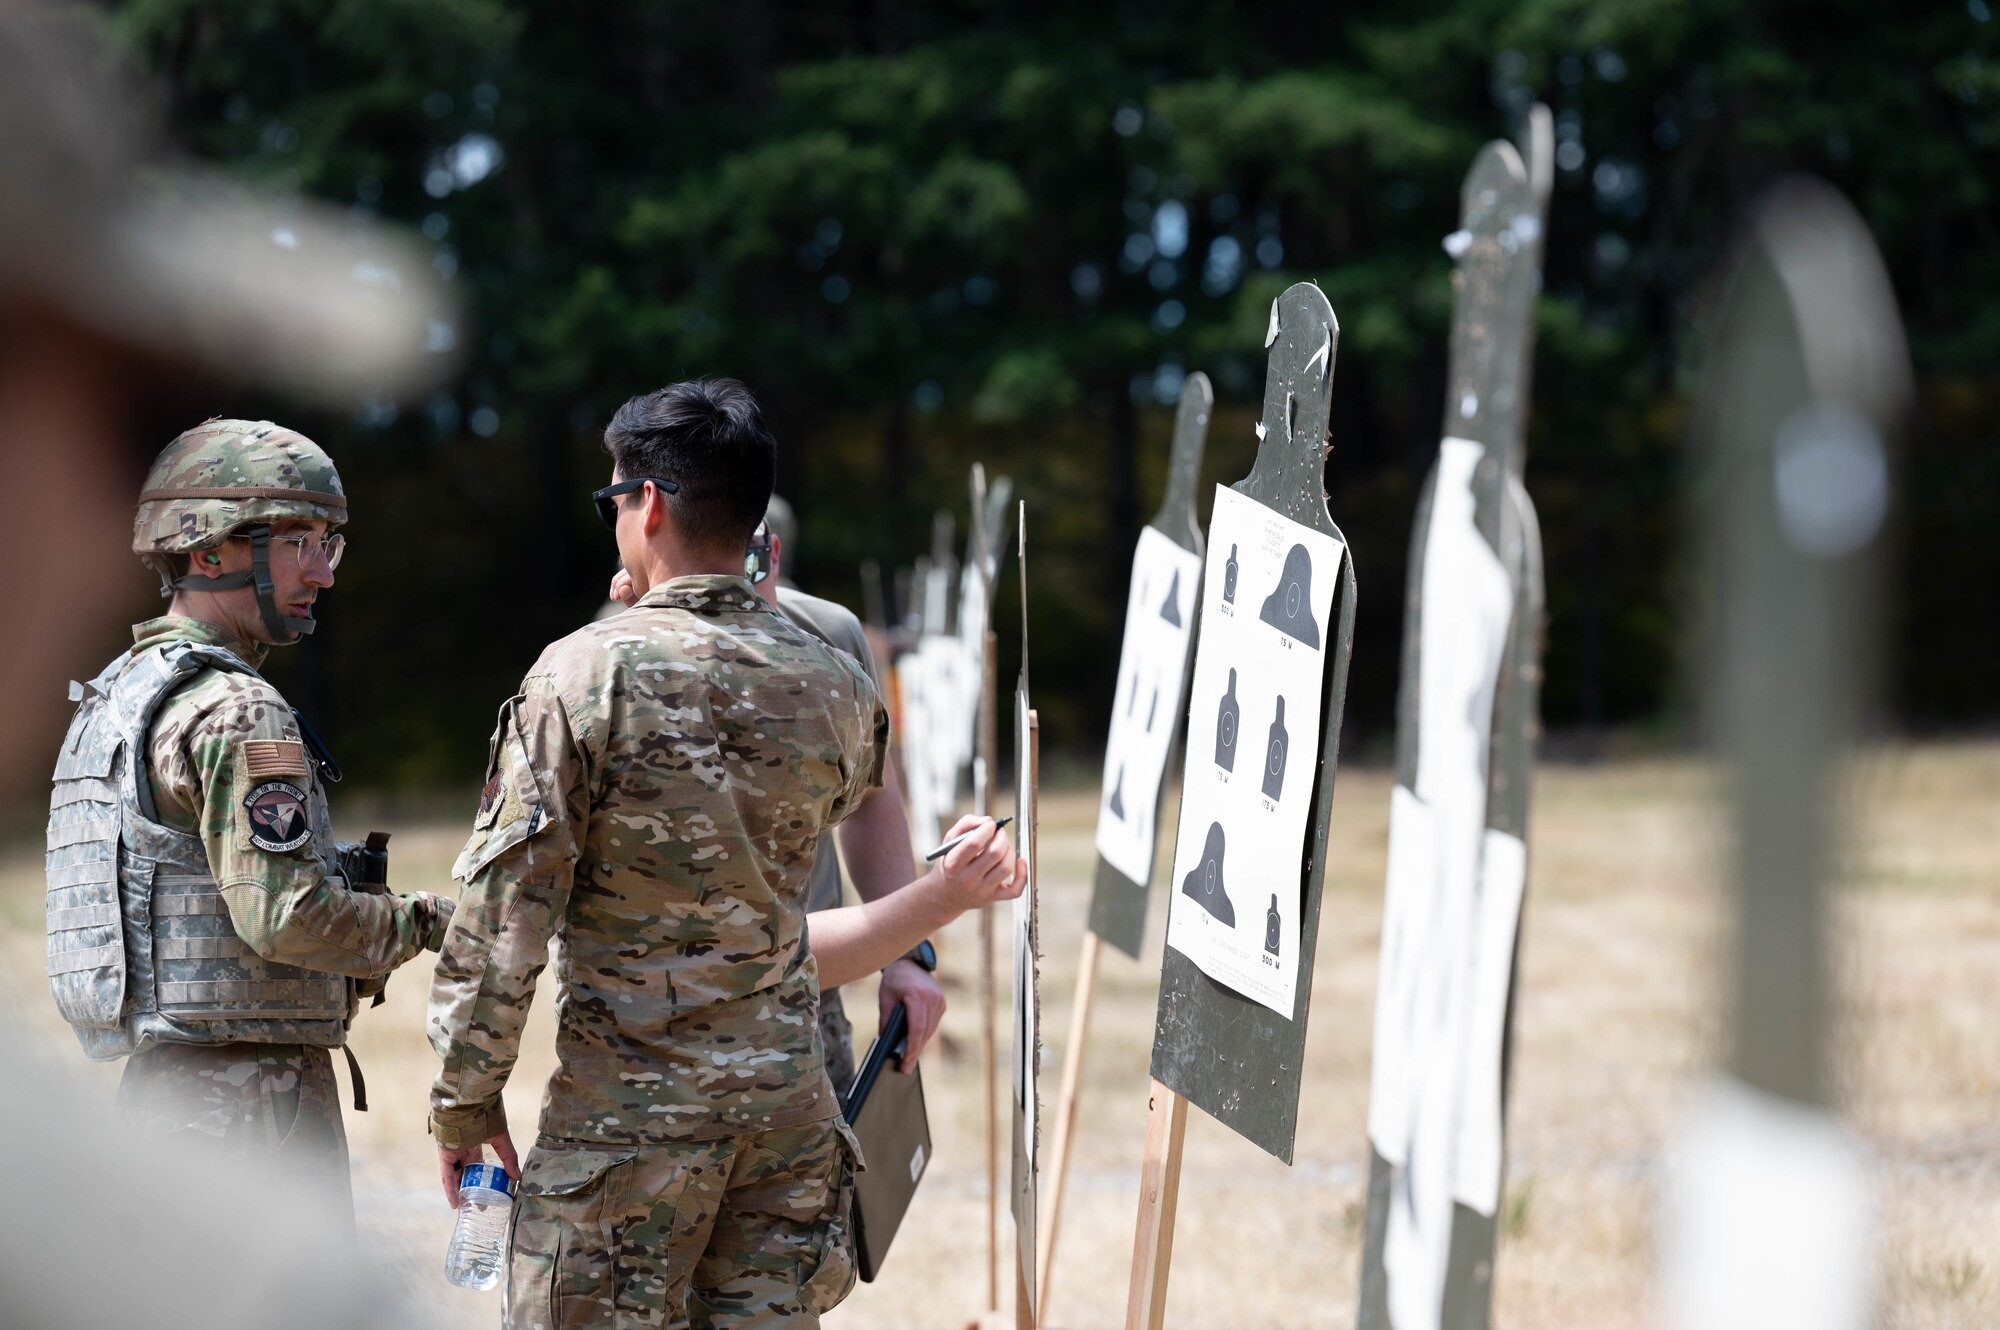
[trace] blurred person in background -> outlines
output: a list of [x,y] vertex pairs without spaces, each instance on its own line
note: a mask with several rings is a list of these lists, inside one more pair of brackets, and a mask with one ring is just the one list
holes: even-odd
[[[429,330],[456,317],[424,254],[379,226],[298,198],[263,194],[173,158],[136,91],[94,39],[88,7],[4,0],[0,10],[0,245],[0,475],[0,558],[38,571],[0,591],[13,645],[0,656],[0,697],[54,699],[70,654],[100,641],[120,609],[103,591],[127,579],[121,541],[131,492],[161,434],[134,430],[134,419],[183,416],[191,399],[206,405],[241,384],[280,389],[316,403],[348,408],[365,398],[394,400],[424,391],[452,368],[452,357],[425,351]],[[22,746],[55,738],[47,708],[0,707],[0,797],[17,792]],[[103,617],[77,610],[88,602],[105,606]]]
[[432,987],[431,1034],[442,1061],[430,1119],[447,1200],[455,1204],[458,1172],[488,1145],[513,1171],[514,1151],[501,1099],[551,937],[560,937],[557,1068],[545,1094],[537,1143],[521,1173],[503,1315],[511,1326],[582,1327],[612,1320],[725,1327],[814,1326],[853,1286],[851,1171],[860,1163],[828,1076],[815,1013],[822,974],[831,985],[883,966],[937,925],[925,902],[981,903],[1020,891],[1022,868],[1003,832],[980,820],[934,875],[949,891],[903,891],[847,912],[857,929],[805,927],[814,851],[825,830],[850,816],[882,778],[889,722],[861,666],[781,617],[744,579],[744,551],[770,500],[776,445],[743,385],[719,380],[679,384],[626,402],[606,429],[614,482],[594,495],[638,596],[632,609],[588,625],[548,648],[502,711],[474,830],[455,871],[465,887]]
[[[823,838],[817,848],[807,909],[814,913],[840,906],[843,862],[861,900],[876,901],[917,880],[910,829],[893,760],[884,764],[882,786],[869,791],[853,815],[839,825],[836,841]],[[761,596],[793,623],[851,657],[866,671],[881,696],[883,683],[860,619],[842,605],[800,591],[785,575],[786,552],[796,548],[796,521],[788,502],[774,494],[746,553],[745,572]],[[884,1023],[898,1002],[906,1006],[909,1023],[908,1050],[898,1067],[910,1072],[943,1018],[947,1000],[935,977],[936,951],[925,939],[882,970],[878,992],[879,1020]],[[838,987],[827,985],[822,973],[819,1019],[829,1074],[838,1093],[845,1094],[857,1075],[852,1032]],[[629,575],[621,569],[613,578],[610,594],[613,605],[628,606],[636,599]]]
[[[120,617],[120,586],[129,580],[130,497],[158,438],[131,423],[206,390],[256,384],[334,406],[420,394],[452,368],[450,357],[423,353],[429,323],[455,317],[421,254],[381,228],[320,205],[258,193],[172,158],[132,87],[94,40],[88,8],[3,2],[0,6],[0,307],[0,556],[20,570],[0,591],[10,644],[0,655],[0,728],[0,801],[49,769],[63,678]],[[377,1288],[328,1251],[351,1220],[300,1201],[228,1164],[193,1158],[165,1141],[129,1144],[99,1102],[8,1023],[0,1026],[0,1053],[12,1071],[0,1096],[0,1135],[17,1144],[0,1162],[0,1183],[10,1196],[34,1198],[0,1218],[0,1324],[45,1327],[323,1327],[393,1323],[400,1315]]]
[[[346,1144],[330,1050],[345,1047],[347,1029],[371,983],[442,939],[454,902],[431,894],[364,894],[343,877],[323,784],[338,768],[275,687],[257,672],[271,647],[293,644],[314,630],[314,600],[332,584],[343,551],[347,501],[332,460],[309,438],[269,422],[214,420],[178,435],[154,463],[140,497],[131,543],[171,598],[166,614],[134,626],[134,645],[72,694],[81,704],[58,756],[48,833],[49,976],[58,1007],[94,1060],[128,1059],[118,1106],[143,1134],[231,1152],[351,1213]],[[357,1109],[365,1107],[359,1070],[349,1052]]]
[[[852,817],[839,826],[838,847],[823,838],[815,857],[808,910],[820,911],[840,905],[843,863],[862,901],[878,900],[916,879],[911,833],[893,761],[885,761],[882,786],[870,791]],[[752,580],[760,595],[792,622],[858,661],[882,695],[883,682],[860,619],[843,605],[800,591],[785,575],[787,553],[796,549],[797,525],[789,503],[774,495],[749,553]],[[926,939],[883,970],[878,992],[879,1020],[884,1023],[898,1002],[906,1006],[909,1023],[908,1050],[900,1069],[910,1071],[942,1020],[947,1001],[934,976],[937,954]],[[820,1024],[829,1070],[837,1090],[844,1094],[856,1075],[852,1028],[837,987],[822,986]]]

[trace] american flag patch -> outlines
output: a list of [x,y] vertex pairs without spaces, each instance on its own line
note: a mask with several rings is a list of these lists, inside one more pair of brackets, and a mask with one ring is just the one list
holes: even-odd
[[259,740],[245,740],[244,749],[247,776],[254,779],[288,776],[305,776],[308,770],[303,743],[297,740]]

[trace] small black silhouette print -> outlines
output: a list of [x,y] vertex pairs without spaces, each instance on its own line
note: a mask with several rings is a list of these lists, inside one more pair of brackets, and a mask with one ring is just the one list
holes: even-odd
[[1192,898],[1216,919],[1233,927],[1235,922],[1233,906],[1225,891],[1223,876],[1223,862],[1225,843],[1223,828],[1217,821],[1208,830],[1200,863],[1184,878],[1182,893]]
[[1122,821],[1125,817],[1122,797],[1122,781],[1123,769],[1121,764],[1117,771],[1114,781],[1114,788],[1108,803],[1109,811]]
[[1235,695],[1237,672],[1231,668],[1227,690],[1220,701],[1216,726],[1215,763],[1225,771],[1233,772],[1237,743],[1240,707]]
[[1127,713],[1128,717],[1133,716],[1138,688],[1136,669],[1131,679],[1131,684],[1128,694]]
[[1236,591],[1238,572],[1237,545],[1232,544],[1230,555],[1226,562],[1223,595],[1224,602],[1233,604]]
[[1159,612],[1162,619],[1176,627],[1182,626],[1183,622],[1179,605],[1180,588],[1179,569],[1174,569],[1173,578]]
[[1262,620],[1304,644],[1316,648],[1321,644],[1320,632],[1311,610],[1311,558],[1304,545],[1296,544],[1288,551],[1278,586],[1264,602],[1260,614]]
[[1281,796],[1288,745],[1288,736],[1284,726],[1285,700],[1281,694],[1277,699],[1275,714],[1270,728],[1265,750],[1262,789],[1265,796],[1275,801]]
[[1277,908],[1275,894],[1273,894],[1267,912],[1264,947],[1265,952],[1275,957],[1280,953],[1280,942],[1279,938],[1281,919]]
[[1146,732],[1150,733],[1157,715],[1157,706],[1159,699],[1159,690],[1156,683],[1152,693],[1145,725]]

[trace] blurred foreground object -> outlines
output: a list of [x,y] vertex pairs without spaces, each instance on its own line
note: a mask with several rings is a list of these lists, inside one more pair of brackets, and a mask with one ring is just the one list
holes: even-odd
[[1695,424],[1700,456],[1696,524],[1705,542],[1709,727],[1715,749],[1727,758],[1736,813],[1736,931],[1729,1063],[1698,1095],[1668,1161],[1661,1232],[1666,1323],[1691,1330],[1860,1330],[1873,1322],[1872,1220],[1865,1153],[1831,1115],[1824,892],[1830,855],[1829,802],[1839,763],[1859,724],[1873,675],[1889,478],[1884,439],[1910,398],[1909,366],[1893,293],[1872,238],[1848,202],[1825,185],[1803,178],[1779,184],[1756,213],[1727,287]]
[[101,1330],[105,1327],[145,1326],[155,1330],[313,1330],[408,1323],[379,1287],[358,1278],[351,1231],[311,1200],[131,1136],[60,1068],[44,1062],[11,1024],[0,1024],[0,1056],[11,1070],[0,1103],[0,1138],[10,1142],[0,1179],[11,1202],[0,1225],[0,1325],[38,1330]]
[[[0,698],[54,702],[64,662],[102,627],[78,602],[102,603],[107,619],[119,614],[118,597],[102,592],[128,577],[121,545],[139,468],[126,414],[146,391],[190,373],[221,383],[252,382],[335,404],[417,393],[452,368],[449,356],[424,350],[456,318],[422,255],[382,228],[323,205],[255,193],[200,168],[170,163],[134,89],[111,74],[80,6],[0,2],[0,253],[0,559],[36,573],[10,579],[0,604],[15,644],[0,657]],[[17,790],[26,745],[39,737],[46,707],[0,707],[0,800]]]
[[[63,671],[124,606],[116,589],[129,578],[128,534],[140,457],[126,431],[127,412],[145,392],[187,371],[223,382],[252,381],[333,402],[414,392],[450,368],[445,357],[422,352],[433,323],[450,318],[427,269],[397,242],[319,206],[260,197],[199,171],[158,168],[157,147],[130,88],[104,75],[82,7],[0,3],[0,304],[0,557],[17,570],[0,599],[11,637],[0,672],[0,799],[51,757],[30,747],[57,706]],[[391,1325],[401,1319],[351,1280],[343,1223],[155,1143],[140,1146],[113,1128],[107,1111],[0,1025],[0,1056],[12,1070],[0,1099],[0,1136],[14,1144],[0,1167],[0,1188],[16,1200],[0,1223],[0,1325],[44,1327],[230,1327]]]
[[366,396],[400,396],[437,380],[450,366],[450,357],[424,350],[433,324],[450,316],[424,254],[381,227],[326,205],[255,192],[206,169],[170,161],[131,89],[115,79],[83,36],[74,8],[6,2],[0,6],[0,164],[0,286],[10,324],[26,314],[63,323],[129,353],[206,370],[225,380],[255,381],[338,406]]

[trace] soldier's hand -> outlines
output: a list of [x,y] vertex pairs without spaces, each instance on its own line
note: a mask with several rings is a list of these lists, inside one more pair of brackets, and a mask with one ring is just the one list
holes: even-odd
[[440,952],[455,911],[457,901],[450,897],[429,893],[417,893],[429,922],[423,945],[427,951]]
[[1016,855],[1010,838],[991,818],[966,816],[953,826],[946,839],[965,837],[933,867],[929,876],[938,880],[940,888],[960,912],[977,909],[1018,896],[1026,884],[1027,863]]
[[613,575],[608,588],[608,598],[618,602],[629,608],[636,603],[638,596],[631,574],[626,568],[620,567]]
[[448,1207],[455,1211],[459,1205],[459,1181],[465,1165],[483,1162],[483,1148],[491,1147],[510,1178],[518,1179],[520,1175],[518,1159],[509,1132],[503,1129],[499,1134],[478,1145],[454,1149],[442,1146],[436,1147],[440,1163],[440,1174]]
[[880,1019],[885,1026],[896,1004],[900,1002],[905,1006],[908,1020],[906,1050],[899,1069],[906,1073],[914,1069],[921,1053],[940,1024],[946,1005],[944,993],[933,976],[912,960],[900,959],[883,970],[879,987]]

